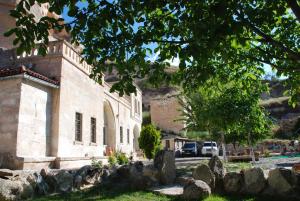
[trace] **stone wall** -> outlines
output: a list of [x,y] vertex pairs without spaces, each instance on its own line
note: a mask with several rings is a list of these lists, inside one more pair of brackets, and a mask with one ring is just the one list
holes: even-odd
[[11,153],[9,154],[15,155],[17,150],[16,151],[17,137],[18,127],[20,99],[21,93],[21,79],[14,79],[0,80],[0,114],[1,112],[0,119],[0,137],[1,141],[0,146],[0,154]]
[[176,121],[181,118],[181,107],[178,101],[177,96],[169,96],[171,97],[167,97],[159,99],[152,100],[150,103],[150,108],[151,120],[152,124],[156,125],[156,126],[165,131],[172,131],[176,133],[180,133],[185,126],[184,122],[180,121]]
[[[17,156],[28,157],[41,157],[50,156],[51,146],[51,133],[52,111],[52,91],[53,89],[49,87],[41,85],[35,82],[29,80],[23,79],[21,90],[21,100],[19,116],[18,133]],[[34,146],[34,150],[32,149]]]

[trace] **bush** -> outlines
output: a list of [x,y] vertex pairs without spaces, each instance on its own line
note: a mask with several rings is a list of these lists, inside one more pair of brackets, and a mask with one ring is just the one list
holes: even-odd
[[114,154],[113,153],[110,157],[109,155],[108,162],[111,167],[112,167],[116,165],[117,164],[117,160]]
[[109,155],[108,162],[110,166],[115,166],[116,164],[123,165],[127,164],[129,163],[129,159],[126,155],[126,154],[119,151],[116,152],[114,152],[110,157]]
[[129,162],[129,160],[125,153],[120,152],[116,152],[115,155],[116,159],[118,164],[121,165],[128,164]]
[[102,163],[103,162],[99,160],[98,162],[94,157],[92,160],[91,166],[94,168],[99,168],[100,170],[103,166]]
[[161,142],[160,137],[161,139],[160,131],[159,131],[152,125],[148,125],[143,127],[139,138],[138,140],[140,149],[141,149],[144,151],[145,155],[148,159],[153,159],[156,153],[160,150],[161,146]]

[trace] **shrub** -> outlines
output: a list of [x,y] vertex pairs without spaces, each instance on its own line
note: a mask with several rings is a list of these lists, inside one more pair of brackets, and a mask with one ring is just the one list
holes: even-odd
[[94,158],[93,157],[91,165],[92,167],[101,169],[103,167],[102,163],[103,162],[99,160],[98,162],[95,158]]
[[123,165],[127,164],[129,163],[129,159],[126,155],[126,154],[119,151],[116,151],[118,152],[114,152],[110,157],[109,155],[108,161],[110,166],[115,166],[116,164]]
[[150,159],[154,158],[155,154],[159,151],[161,146],[161,142],[160,137],[161,139],[160,131],[159,131],[152,125],[148,125],[143,127],[139,138],[138,140],[140,149],[141,149],[144,151],[145,155],[148,159]]
[[116,165],[117,164],[117,160],[114,154],[113,153],[110,157],[109,155],[108,162],[111,167]]
[[128,164],[129,162],[129,160],[125,153],[120,152],[116,152],[115,155],[116,159],[118,164],[121,165]]

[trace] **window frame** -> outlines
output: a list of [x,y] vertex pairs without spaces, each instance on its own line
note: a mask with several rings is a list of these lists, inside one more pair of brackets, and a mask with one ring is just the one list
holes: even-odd
[[75,115],[75,141],[80,142],[84,141],[82,139],[82,132],[83,118],[83,114],[79,112],[76,112]]
[[91,139],[91,143],[96,143],[97,141],[97,121],[95,117],[91,117],[91,122],[89,123],[91,123],[90,127],[91,125],[90,130],[90,136],[91,134],[90,138],[91,137],[90,141]]
[[127,128],[127,144],[130,144],[130,130],[131,129]]
[[120,142],[122,145],[124,141],[123,138],[123,126],[120,126]]

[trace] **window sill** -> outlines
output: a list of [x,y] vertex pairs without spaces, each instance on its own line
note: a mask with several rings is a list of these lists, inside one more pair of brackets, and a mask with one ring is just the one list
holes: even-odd
[[98,144],[93,142],[91,142],[90,141],[89,146],[98,146]]
[[81,141],[74,141],[74,145],[83,145],[83,142]]

